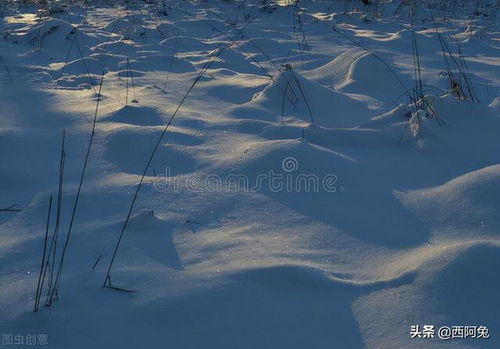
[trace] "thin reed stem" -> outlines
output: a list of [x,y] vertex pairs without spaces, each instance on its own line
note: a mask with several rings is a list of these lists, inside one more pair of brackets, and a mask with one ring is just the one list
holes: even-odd
[[44,245],[41,264],[36,291],[34,309],[35,313],[39,308],[39,304],[43,285],[42,284],[42,277],[46,256],[47,248],[48,234],[50,223],[50,218],[52,207],[52,194],[49,199],[48,212],[47,214],[46,225],[44,240]]
[[56,278],[54,287],[50,296],[49,301],[51,304],[58,289],[61,278],[63,267],[68,246],[70,239],[78,205],[84,180],[89,158],[92,145],[94,139],[100,100],[101,100],[101,94],[104,77],[105,72],[103,72],[100,81],[96,104],[96,107],[92,124],[92,129],[85,157],[83,168],[81,174],[78,188],[72,211],[67,235],[63,248],[60,260]]

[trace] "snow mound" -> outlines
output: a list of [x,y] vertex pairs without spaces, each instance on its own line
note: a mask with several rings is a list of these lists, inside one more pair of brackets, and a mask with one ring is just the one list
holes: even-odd
[[436,300],[437,312],[446,313],[449,319],[458,323],[470,323],[497,328],[500,324],[498,317],[491,309],[500,309],[500,301],[498,297],[500,290],[500,282],[493,268],[488,266],[500,266],[500,249],[498,245],[482,244],[477,244],[462,251],[441,270],[430,278],[424,281],[424,292],[425,296]]
[[156,24],[156,28],[155,30],[165,37],[180,36],[180,33],[185,31],[184,30],[176,25],[175,26],[175,21],[171,21],[168,23],[164,23]]
[[[347,92],[354,92],[380,98],[384,97],[388,98],[392,97],[395,98],[405,92],[402,86],[394,75],[390,68],[383,63],[372,54],[366,53],[361,55],[353,61],[345,78],[337,88],[343,89]],[[379,88],[382,81],[384,85],[384,89]]]
[[[309,143],[306,134],[306,139],[292,139],[261,141],[255,140],[246,142],[230,140],[225,140],[226,148],[223,152],[205,158],[206,164],[211,164],[210,173],[216,173],[225,179],[232,174],[244,175],[246,183],[232,183],[240,186],[249,185],[249,190],[255,190],[260,194],[267,195],[298,213],[316,219],[340,230],[345,231],[361,240],[396,246],[412,246],[428,239],[429,232],[420,220],[402,205],[390,189],[386,189],[386,183],[363,182],[359,177],[358,171],[371,171],[371,167],[363,167],[348,149],[335,150]],[[318,206],[319,201],[325,204]],[[279,177],[277,181],[272,180]]]
[[139,262],[143,265],[159,264],[176,269],[182,269],[182,265],[172,239],[172,227],[169,222],[160,218],[151,210],[144,210],[139,213],[131,217],[126,232],[127,238],[123,240],[123,249],[120,255],[126,256],[127,262]]
[[500,203],[498,199],[500,195],[500,165],[494,165],[467,173],[437,187],[404,192],[394,192],[405,206],[411,210],[424,222],[436,227],[452,227],[457,230],[471,230],[482,233],[498,233],[495,229],[500,223],[500,217],[498,213],[500,209]]
[[497,111],[498,112],[500,112],[500,97],[496,97],[489,105],[489,107]]
[[351,48],[346,51],[331,61],[319,67],[303,73],[304,76],[323,85],[334,87],[343,83],[345,80],[353,63],[367,52],[359,48]]
[[93,48],[94,52],[97,53],[107,54],[122,55],[129,57],[135,57],[138,52],[138,48],[130,41],[119,40],[121,41],[110,41],[99,44]]
[[41,45],[44,40],[54,42],[61,39],[66,40],[72,39],[76,32],[77,32],[77,28],[69,23],[58,19],[51,19],[43,22],[32,27],[25,33],[19,36],[19,41],[24,44]]
[[146,32],[145,28],[132,18],[121,18],[112,21],[105,26],[106,30],[112,33],[120,35],[123,39],[128,40],[140,39],[144,36]]
[[[411,338],[389,330],[403,321],[410,323],[433,323],[436,327],[447,326],[451,323],[470,324],[474,326],[487,326],[490,330],[499,326],[498,318],[493,310],[500,306],[497,295],[500,290],[500,284],[495,274],[495,268],[489,267],[500,263],[500,249],[497,243],[475,241],[473,242],[462,242],[440,245],[428,245],[418,250],[418,254],[411,261],[413,265],[423,258],[427,261],[420,265],[413,283],[394,288],[387,288],[361,297],[353,303],[353,309],[362,332],[370,332],[369,347],[419,348]],[[493,348],[498,346],[496,337],[492,335],[487,341]],[[389,335],[381,337],[374,335],[386,330]],[[466,346],[452,345],[458,348],[466,348]],[[403,309],[395,313],[394,309]],[[418,309],[411,312],[407,309]]]
[[[378,99],[386,100],[395,99],[403,93],[404,89],[393,71],[375,56],[364,50],[359,48],[354,48],[348,50],[330,62],[322,66],[307,72],[303,75],[314,81],[347,92],[366,95]],[[382,81],[384,85],[384,89],[379,88]]]
[[157,216],[153,210],[144,210],[139,213],[131,217],[128,224],[128,227],[133,230],[154,230],[162,227],[165,225],[165,221],[164,221]]
[[451,95],[445,95],[440,97],[429,95],[425,97],[427,102],[431,105],[434,112],[441,118],[448,122],[467,120],[472,120],[490,117],[494,115],[494,109],[493,111],[485,105],[481,103],[475,103],[468,101],[461,101]]
[[107,70],[105,66],[98,60],[94,58],[88,57],[86,58],[82,58],[69,62],[66,64],[58,64],[58,66],[55,70],[60,73],[63,73],[69,75],[76,75],[89,74],[100,75]]
[[108,115],[102,119],[103,121],[121,123],[140,126],[156,126],[161,125],[164,123],[163,119],[157,109],[148,107],[141,107],[130,105],[123,107],[116,111]]
[[90,54],[90,49],[86,46],[95,42],[95,38],[82,32],[76,27],[65,21],[57,19],[49,19],[39,24],[33,25],[24,32],[16,35],[11,36],[10,40],[21,44],[34,46],[52,55],[56,54],[58,59],[63,60],[69,53],[69,59],[73,59]]
[[233,115],[244,115],[249,106],[257,111],[266,110],[274,114],[272,121],[281,121],[281,116],[288,117],[294,117],[304,122],[313,123],[326,127],[352,127],[357,126],[369,120],[371,116],[369,110],[361,103],[339,93],[318,84],[303,77],[292,69],[281,72],[262,92],[255,94],[252,101],[244,105],[244,109],[235,108]]

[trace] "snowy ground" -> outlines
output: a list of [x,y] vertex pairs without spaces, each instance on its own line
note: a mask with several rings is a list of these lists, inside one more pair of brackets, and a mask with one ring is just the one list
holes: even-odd
[[[415,11],[413,37],[408,7],[397,1],[380,2],[378,15],[355,1],[302,1],[296,5],[209,0],[166,2],[165,8],[150,3],[64,7],[36,16],[36,6],[5,7],[0,27],[0,207],[20,210],[0,212],[0,330],[3,346],[28,345],[32,335],[51,348],[500,348],[500,237],[500,81],[499,36],[494,4],[474,10],[472,3],[427,7],[421,3]],[[60,299],[45,307],[51,267],[58,271],[90,138],[98,99],[96,128],[57,291]],[[471,93],[462,80],[463,100],[450,92],[450,83],[434,23],[462,68],[470,73]],[[53,196],[48,245],[55,230],[58,234],[55,257],[50,257],[39,312],[33,312],[44,245],[49,197]],[[443,326],[487,326],[490,338],[440,339],[437,330]],[[111,285],[129,292],[102,286],[144,167],[148,166],[111,270]],[[423,90],[415,97],[414,40],[418,44]],[[434,325],[435,338],[411,338],[411,325]],[[61,143],[65,129],[63,191],[58,201]],[[55,228],[60,203],[60,225]]]

